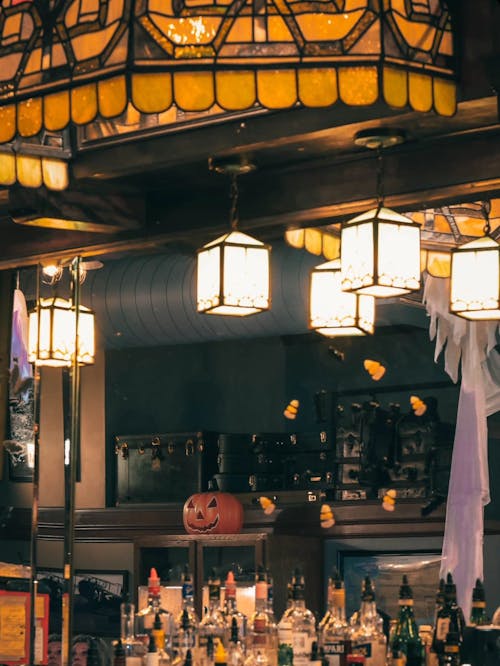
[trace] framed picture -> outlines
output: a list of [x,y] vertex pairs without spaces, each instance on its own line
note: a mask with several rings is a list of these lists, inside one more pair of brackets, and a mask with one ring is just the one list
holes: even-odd
[[432,624],[434,615],[436,591],[438,587],[441,558],[440,551],[387,552],[338,551],[338,567],[344,579],[346,591],[346,613],[349,617],[360,605],[361,586],[365,576],[369,576],[375,583],[376,602],[378,608],[393,618],[397,617],[399,590],[403,574],[407,575],[409,583],[414,592],[414,610],[417,624]]
[[[74,577],[74,602],[73,629],[75,633],[89,634],[104,637],[115,637],[119,635],[120,629],[120,606],[123,595],[129,591],[129,572],[125,570],[76,570]],[[64,587],[63,573],[59,569],[38,569],[38,576],[39,584],[43,580],[44,592],[47,587],[50,595],[50,632],[61,633],[61,604]]]

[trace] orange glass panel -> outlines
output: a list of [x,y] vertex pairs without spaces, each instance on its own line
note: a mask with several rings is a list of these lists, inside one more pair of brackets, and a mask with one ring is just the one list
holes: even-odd
[[93,120],[97,114],[97,93],[95,84],[89,84],[73,89],[71,92],[71,113],[73,121],[77,124],[85,124]]
[[376,67],[340,67],[338,71],[340,99],[349,106],[357,106],[373,104],[378,99],[378,75]]
[[306,228],[305,231],[305,249],[310,253],[318,256],[322,254],[323,246],[322,233],[320,230],[312,228]]
[[65,128],[68,124],[70,120],[70,97],[68,91],[63,91],[61,92],[47,95],[43,101],[43,109],[44,125],[47,130],[57,131]]
[[335,13],[309,12],[296,16],[297,22],[307,41],[342,40],[349,34],[359,21],[365,15],[365,9],[359,9],[351,12]]
[[13,185],[16,181],[16,159],[14,153],[0,153],[0,185],[4,186],[8,186]]
[[340,255],[340,237],[332,236],[334,235],[324,232],[322,240],[323,243],[322,250],[323,255],[326,259],[331,260],[338,258]]
[[17,124],[19,134],[24,137],[29,137],[38,134],[42,126],[42,102],[41,98],[31,98],[31,99],[23,101],[18,104],[18,115]]
[[282,17],[278,16],[267,16],[267,34],[265,33],[261,36],[263,37],[262,41],[277,42],[292,42],[293,38],[287,25]]
[[277,70],[261,70],[257,72],[257,83],[258,99],[262,106],[271,109],[278,109],[290,107],[297,103],[296,74],[294,70]]
[[305,106],[312,107],[321,107],[333,105],[338,100],[337,74],[334,68],[325,69],[313,68],[315,69],[305,69],[299,70],[298,76],[299,94],[299,99]]
[[300,249],[304,247],[305,239],[305,229],[293,229],[285,231],[285,239],[288,244],[296,249]]
[[230,110],[240,110],[247,109],[254,105],[256,100],[256,95],[255,74],[251,71],[225,71],[223,70],[216,73],[215,83],[216,85],[216,99],[218,104],[225,109]]
[[136,109],[143,113],[160,113],[168,109],[172,103],[172,75],[167,73],[145,73],[132,75],[132,102]]
[[384,98],[387,104],[396,108],[403,108],[408,102],[407,71],[389,67],[385,67],[383,71],[383,90]]
[[69,183],[68,164],[61,160],[42,158],[42,172],[43,182],[46,187],[51,190],[61,191],[67,188]]
[[97,91],[98,97],[98,106],[100,115],[105,118],[115,117],[124,112],[127,104],[127,94],[125,76],[120,76],[104,80],[99,82]]
[[446,116],[451,116],[455,114],[457,107],[456,90],[456,86],[454,82],[435,77],[433,81],[434,103],[434,108],[439,115]]
[[426,112],[431,110],[433,101],[432,88],[432,76],[410,72],[409,77],[409,100],[412,108],[417,111]]
[[41,158],[33,156],[22,155],[18,154],[16,157],[17,167],[17,174],[18,182],[25,187],[36,188],[40,187],[43,181],[42,177]]
[[10,105],[6,106],[0,107],[0,143],[8,142],[14,138],[16,130],[16,109],[15,105]]
[[174,100],[178,107],[186,111],[200,111],[208,109],[214,104],[214,80],[212,72],[177,72],[173,74],[174,92]]

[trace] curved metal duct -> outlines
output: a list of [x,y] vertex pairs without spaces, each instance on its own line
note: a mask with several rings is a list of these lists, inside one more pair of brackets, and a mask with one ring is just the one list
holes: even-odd
[[96,320],[106,348],[120,348],[176,344],[218,340],[295,334],[307,332],[309,274],[312,267],[324,260],[305,251],[294,249],[281,243],[273,246],[271,256],[272,306],[270,311],[243,318],[198,314],[196,310],[196,290],[195,257],[174,253],[156,254],[110,261],[101,270],[89,272],[82,288],[82,302],[96,311]]

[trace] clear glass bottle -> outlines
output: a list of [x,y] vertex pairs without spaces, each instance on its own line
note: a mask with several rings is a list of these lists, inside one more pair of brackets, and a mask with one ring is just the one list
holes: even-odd
[[208,606],[204,615],[199,624],[198,634],[200,651],[206,651],[208,637],[212,637],[215,646],[217,638],[224,644],[227,636],[227,625],[226,618],[220,606],[221,580],[213,569],[208,581],[208,591],[209,593]]
[[304,577],[299,569],[295,570],[292,592],[292,604],[289,616],[291,624],[292,638],[293,662],[294,666],[308,666],[313,642],[317,640],[316,625],[316,621],[314,615],[310,610],[306,608],[305,599],[305,584]]
[[432,644],[433,650],[440,661],[443,657],[446,638],[448,633],[457,634],[459,647],[463,642],[463,634],[465,626],[465,622],[462,610],[457,604],[456,593],[456,588],[451,573],[448,573],[444,587],[444,601],[443,605],[437,612]]
[[398,652],[401,653],[407,666],[423,666],[424,658],[424,648],[419,633],[418,627],[415,620],[413,609],[413,593],[408,581],[407,575],[403,575],[402,582],[399,593],[399,608],[397,620],[391,633],[389,650],[395,659]]
[[173,643],[173,650],[185,658],[187,654],[187,649],[191,650],[191,657],[196,662],[198,658],[198,633],[199,621],[194,606],[194,591],[192,575],[186,564],[182,577],[182,586],[181,590],[182,596],[182,607],[175,620]]
[[319,644],[322,649],[329,666],[346,666],[347,662],[347,656],[350,651],[350,636],[349,625],[346,619],[345,612],[345,591],[344,584],[337,570],[334,570],[333,575],[329,578],[328,591],[328,607],[324,617],[319,626]]
[[228,649],[228,666],[243,666],[245,659],[245,648],[240,639],[240,634],[237,619],[234,615],[231,620],[231,628]]
[[481,580],[477,578],[472,594],[472,603],[470,621],[470,625],[475,626],[483,626],[489,624],[489,619],[486,613],[486,609],[485,592],[483,584]]
[[364,655],[366,666],[385,666],[386,662],[387,644],[386,638],[382,630],[382,621],[377,611],[374,585],[368,575],[364,580],[362,585],[361,604],[359,611],[351,627],[351,653]]
[[285,610],[277,626],[278,632],[278,639],[279,651],[284,655],[288,652],[283,648],[287,647],[292,648],[292,626],[290,616],[293,604],[293,592],[294,574],[287,584],[287,602]]
[[120,633],[121,643],[126,656],[131,656],[133,653],[133,646],[135,642],[135,604],[130,600],[130,596],[127,592],[123,597],[120,607]]
[[233,572],[230,570],[227,575],[225,583],[225,598],[224,611],[226,618],[228,632],[226,642],[227,645],[230,639],[232,623],[233,618],[236,619],[239,635],[239,640],[244,645],[246,644],[247,630],[247,616],[238,610],[236,597],[237,587]]
[[255,579],[255,609],[250,619],[247,646],[247,653],[255,652],[259,652],[266,657],[268,663],[273,666],[277,666],[277,630],[273,615],[268,612],[268,586],[267,575],[263,567],[259,567]]
[[145,641],[145,637],[149,636],[153,631],[156,619],[157,629],[160,622],[163,629],[164,643],[160,650],[170,653],[172,646],[172,641],[174,630],[174,623],[173,618],[170,612],[161,606],[160,591],[161,591],[160,580],[154,567],[152,567],[150,573],[148,580],[148,597],[147,606],[136,613],[136,638],[143,642]]

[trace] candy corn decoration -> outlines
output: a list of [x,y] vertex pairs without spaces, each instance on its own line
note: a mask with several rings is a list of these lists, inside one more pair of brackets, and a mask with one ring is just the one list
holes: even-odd
[[322,504],[320,511],[320,524],[322,528],[326,529],[331,527],[335,524],[335,520],[333,512],[331,508],[328,504]]
[[382,504],[382,508],[388,511],[395,511],[396,497],[397,494],[395,489],[388,489],[383,497]]
[[417,396],[410,396],[410,403],[414,412],[416,416],[422,416],[427,411],[427,406],[425,402]]
[[387,369],[379,362],[374,360],[366,359],[364,361],[364,367],[374,381],[379,381],[384,375]]
[[283,412],[284,416],[288,419],[293,420],[296,418],[298,412],[299,406],[299,401],[293,398]]
[[276,507],[275,503],[269,498],[264,496],[259,497],[259,502],[263,510],[266,515],[269,515],[273,513]]

